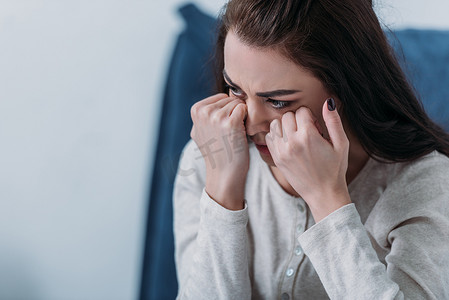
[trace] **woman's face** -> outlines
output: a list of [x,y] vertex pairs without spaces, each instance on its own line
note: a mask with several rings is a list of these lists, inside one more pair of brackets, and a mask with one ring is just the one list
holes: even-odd
[[[246,102],[248,114],[245,123],[246,133],[256,145],[266,145],[265,136],[270,130],[270,124],[273,119],[281,119],[283,114],[290,111],[294,112],[300,107],[304,106],[310,109],[317,120],[324,137],[329,138],[322,116],[322,107],[327,98],[332,97],[338,102],[334,95],[330,95],[325,89],[321,82],[310,73],[274,50],[253,48],[242,43],[233,32],[229,30],[224,47],[224,66],[223,75],[226,82],[229,86],[229,95],[240,98]],[[266,147],[258,147],[262,159],[271,166],[275,165]]]

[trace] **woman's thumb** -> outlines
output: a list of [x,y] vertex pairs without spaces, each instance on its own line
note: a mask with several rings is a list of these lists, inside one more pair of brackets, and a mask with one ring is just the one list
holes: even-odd
[[347,142],[347,137],[343,127],[341,119],[337,110],[335,100],[332,98],[328,98],[325,102],[323,106],[323,118],[325,122],[329,135],[331,141],[335,148],[341,148],[345,146]]

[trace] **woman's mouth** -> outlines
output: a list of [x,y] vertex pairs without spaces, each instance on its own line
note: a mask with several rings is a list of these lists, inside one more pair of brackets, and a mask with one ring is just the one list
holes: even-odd
[[265,145],[263,145],[255,144],[256,148],[258,149],[260,153],[267,155],[270,155],[270,152],[267,146]]

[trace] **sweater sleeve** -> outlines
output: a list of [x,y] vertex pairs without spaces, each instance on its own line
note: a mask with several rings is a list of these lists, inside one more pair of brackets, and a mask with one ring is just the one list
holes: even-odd
[[204,162],[199,151],[194,152],[196,144],[191,139],[185,147],[178,167],[178,171],[175,179],[173,199],[174,205],[175,258],[179,287],[177,299],[251,299],[251,291],[248,267],[248,252],[246,228],[248,220],[247,205],[243,210],[235,211],[227,210],[209,197],[205,190],[205,167]]
[[[447,232],[449,227],[449,217],[445,216],[447,209],[442,212],[428,209],[416,210],[411,214],[407,213],[396,215],[396,222],[391,222],[392,218],[379,218],[375,221],[379,227],[390,227],[383,235],[386,247],[391,249],[386,257],[386,267],[379,259],[372,245],[366,229],[362,223],[354,204],[351,203],[335,211],[305,232],[298,239],[306,254],[310,259],[331,299],[449,299],[449,237]],[[438,202],[447,206],[447,193],[446,196],[437,196],[433,203]],[[393,215],[391,211],[396,209],[391,207],[387,214]]]

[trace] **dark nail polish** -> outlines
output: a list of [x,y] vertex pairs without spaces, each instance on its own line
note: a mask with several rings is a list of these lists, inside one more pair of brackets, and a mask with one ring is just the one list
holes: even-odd
[[327,100],[328,110],[330,111],[334,111],[336,107],[336,106],[335,102],[333,98],[328,98]]

